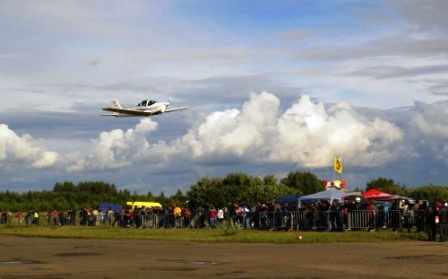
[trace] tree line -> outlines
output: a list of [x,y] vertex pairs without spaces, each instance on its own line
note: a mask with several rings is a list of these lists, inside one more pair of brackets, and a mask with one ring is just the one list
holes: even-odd
[[[70,209],[77,210],[81,208],[97,208],[102,203],[111,203],[125,206],[127,201],[154,201],[166,205],[178,204],[184,207],[193,208],[198,205],[207,206],[211,204],[217,207],[223,207],[230,202],[242,205],[251,205],[257,202],[267,202],[287,194],[299,194],[306,195],[325,190],[323,183],[314,173],[294,171],[287,174],[287,176],[278,181],[276,176],[269,174],[261,178],[242,173],[231,173],[223,178],[217,177],[213,178],[205,177],[196,182],[185,194],[178,190],[175,194],[168,197],[162,191],[157,197],[150,191],[146,194],[140,194],[124,189],[118,190],[114,184],[98,181],[87,181],[76,184],[68,181],[56,183],[51,191],[31,191],[20,193],[8,191],[0,192],[0,211],[7,210],[24,212],[31,210],[37,210],[41,211]],[[381,177],[367,183],[365,190],[376,189],[392,194],[396,194],[422,200],[446,200],[448,196],[448,186],[425,185],[413,189],[396,183],[391,179]],[[354,191],[364,191],[358,188]]]

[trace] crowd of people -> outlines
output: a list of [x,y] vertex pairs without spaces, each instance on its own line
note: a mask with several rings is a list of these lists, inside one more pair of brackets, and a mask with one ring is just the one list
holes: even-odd
[[[174,229],[189,228],[216,228],[225,223],[229,226],[242,229],[297,230],[344,231],[364,229],[370,231],[374,231],[388,228],[394,231],[405,231],[410,232],[415,226],[416,232],[426,232],[429,240],[434,241],[438,240],[443,241],[448,240],[448,227],[447,202],[422,202],[416,201],[412,203],[408,200],[394,200],[383,202],[362,201],[357,197],[352,200],[342,200],[334,199],[331,203],[326,200],[304,203],[297,206],[292,206],[287,202],[280,203],[275,201],[255,204],[251,206],[241,205],[229,202],[226,207],[218,208],[211,206],[181,207],[177,204],[171,205],[164,208],[158,207],[153,207],[118,210],[107,209],[103,210],[98,210],[91,208],[83,208],[77,212],[73,209],[48,211],[44,217],[46,224],[51,225],[67,226],[74,225],[94,226],[101,225],[116,226],[126,228],[170,228]],[[36,210],[32,210],[23,216],[20,211],[15,214],[6,209],[1,214],[0,223],[38,224],[43,222],[41,214]]]
[[12,224],[14,219],[18,224],[26,223],[24,224],[39,224],[39,220],[40,216],[39,212],[36,210],[32,210],[28,211],[23,217],[21,212],[16,212],[13,216],[13,213],[9,210],[3,210],[5,211],[1,212],[0,224]]

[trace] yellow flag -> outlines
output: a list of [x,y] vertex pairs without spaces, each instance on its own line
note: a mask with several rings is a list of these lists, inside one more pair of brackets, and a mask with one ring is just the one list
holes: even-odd
[[334,160],[334,170],[339,173],[342,173],[343,169],[343,167],[341,163],[339,158],[337,157],[335,157]]

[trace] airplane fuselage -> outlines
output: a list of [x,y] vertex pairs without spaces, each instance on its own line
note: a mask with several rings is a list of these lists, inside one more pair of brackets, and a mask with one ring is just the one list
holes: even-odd
[[137,110],[150,113],[154,115],[160,114],[165,112],[166,108],[170,105],[169,104],[168,102],[157,102],[153,100],[144,100],[138,104],[134,109]]
[[188,107],[182,107],[170,109],[167,109],[169,105],[169,102],[159,102],[152,100],[144,100],[137,104],[137,106],[132,108],[125,108],[121,107],[117,100],[112,100],[112,106],[107,108],[103,108],[103,110],[113,112],[112,114],[103,114],[103,116],[128,117],[132,117],[143,116],[145,117],[162,114],[166,112],[178,111],[188,109]]

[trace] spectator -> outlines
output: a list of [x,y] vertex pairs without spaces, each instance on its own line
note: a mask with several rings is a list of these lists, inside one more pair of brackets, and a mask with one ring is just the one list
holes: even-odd
[[202,206],[198,206],[196,210],[198,215],[199,227],[202,228],[206,227],[204,220],[205,222],[205,210]]
[[435,210],[434,204],[430,203],[428,204],[430,205],[426,206],[424,214],[426,221],[426,230],[428,237],[428,241],[435,241],[436,237],[435,233],[433,233],[437,231],[437,228],[435,222],[435,214],[434,210]]
[[48,226],[49,225],[51,224],[52,216],[52,212],[49,210],[47,213],[46,218]]
[[423,213],[426,206],[426,201],[424,201],[421,205],[419,200],[416,200],[416,201],[412,208],[414,219],[415,224],[416,226],[417,232],[422,232],[424,228],[424,214],[421,213]]
[[290,219],[292,210],[291,209],[288,202],[285,202],[282,207],[282,222],[281,226],[282,228],[286,228],[288,226]]
[[228,213],[227,220],[228,218],[229,225],[233,227],[235,226],[234,221],[236,213],[236,209],[234,204],[231,202],[229,202],[226,209],[226,213]]
[[382,227],[383,229],[387,228],[389,219],[389,214],[390,206],[388,202],[385,202],[382,209]]
[[242,207],[237,204],[235,204],[235,211],[234,220],[235,226],[239,227],[237,228],[242,228],[243,224],[243,212]]
[[124,215],[123,218],[123,227],[131,228],[133,225],[133,215],[131,210],[126,210]]
[[61,226],[65,226],[67,224],[66,220],[67,222],[67,211],[65,211],[61,210],[59,213],[59,223]]
[[244,228],[248,229],[252,229],[252,218],[253,212],[247,206],[243,206],[242,208],[243,216],[243,220]]
[[10,210],[6,210],[6,223],[9,224],[11,223],[12,219],[12,212],[11,214]]
[[176,205],[175,203],[174,207],[173,212],[175,220],[175,223],[173,228],[181,228],[182,226],[182,210],[177,203]]
[[163,228],[170,228],[174,227],[174,221],[173,210],[172,206],[168,206],[165,210],[164,212],[163,223]]
[[214,206],[212,205],[210,206],[209,207],[209,223],[211,228],[216,228],[217,222],[217,212]]
[[412,225],[411,220],[412,219],[411,212],[412,212],[410,204],[408,199],[406,199],[400,201],[399,206],[401,213],[402,217],[403,215],[404,226],[407,230],[408,234],[411,230]]
[[340,217],[339,219],[340,204],[338,199],[333,199],[330,206],[328,214],[329,215],[328,218],[329,218],[328,227],[327,231],[338,230],[341,226]]
[[88,212],[86,207],[84,207],[84,208],[80,210],[79,214],[80,222],[79,220],[80,224],[81,225],[87,225],[88,223]]
[[189,208],[183,208],[182,211],[183,219],[182,217],[183,221],[183,227],[188,228],[190,223],[191,212]]
[[33,223],[35,224],[39,224],[39,220],[40,216],[38,211],[36,210],[34,210],[33,213]]
[[58,212],[55,210],[53,210],[53,212],[51,214],[53,221],[53,225],[58,225]]
[[122,216],[121,212],[117,209],[116,208],[114,215],[114,220],[111,226],[114,227],[116,223],[119,227],[123,226],[122,221]]
[[401,230],[402,226],[401,214],[400,205],[401,200],[396,199],[391,201],[390,215],[391,219],[391,227],[394,232],[399,232],[397,231]]
[[217,218],[218,224],[217,222],[218,227],[224,220],[224,210],[221,208],[219,208],[217,212]]
[[111,226],[112,226],[112,225],[114,222],[114,210],[113,212],[112,208],[109,208],[108,212],[107,210],[108,225]]
[[103,209],[105,210],[101,210],[100,215],[101,213],[101,219],[100,217],[101,222],[100,220],[101,225],[106,225],[107,223],[107,210]]
[[97,211],[92,209],[93,208],[89,208],[87,212],[87,225],[90,226],[96,226],[98,212]]
[[25,218],[26,224],[32,224],[33,222],[33,217],[34,219],[33,212],[31,209],[30,212],[29,210]]
[[20,211],[16,213],[16,215],[17,221],[20,226],[21,222],[21,212]]
[[367,203],[365,210],[367,211],[368,222],[368,226],[367,230],[372,232],[376,230],[376,223],[377,207],[369,200]]
[[330,205],[328,201],[323,199],[319,201],[318,202],[318,212],[319,228],[326,228],[326,231],[329,231],[328,225],[329,221],[329,215],[328,213],[330,209]]
[[448,233],[448,214],[447,203],[445,203],[441,205],[439,213],[439,226],[440,240],[441,242],[445,242],[447,241]]
[[274,216],[273,221],[274,221],[273,228],[270,229],[275,231],[280,229],[282,222],[282,208],[278,202],[276,200],[274,203],[273,211]]
[[74,226],[76,224],[75,220],[76,222],[75,218],[76,220],[76,211],[71,209],[69,209],[69,212],[70,224]]
[[260,216],[261,212],[261,203],[259,202],[253,205],[252,210],[251,210],[253,217],[253,222],[252,220],[253,225],[253,229],[259,229],[261,220]]

